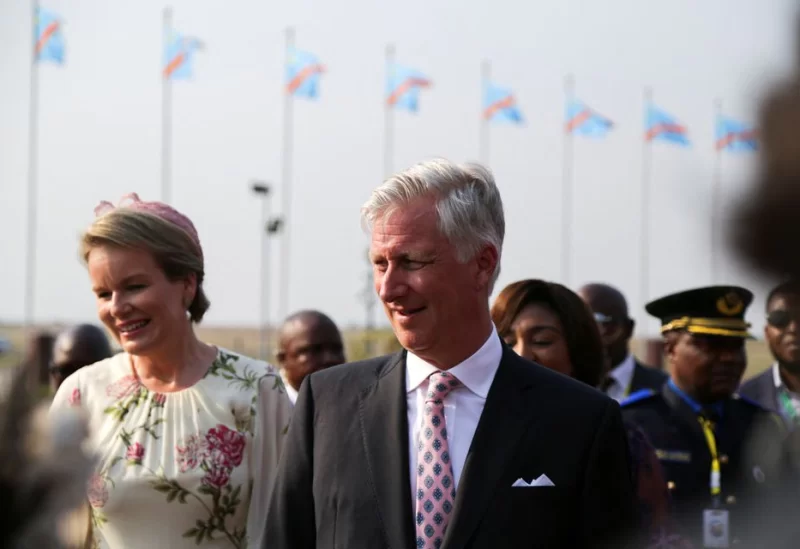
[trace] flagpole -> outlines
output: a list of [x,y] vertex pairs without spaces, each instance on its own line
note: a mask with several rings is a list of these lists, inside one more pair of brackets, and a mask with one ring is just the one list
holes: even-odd
[[[565,122],[564,129],[562,179],[562,251],[561,280],[564,285],[569,286],[571,282],[572,239],[573,195],[573,152],[574,138],[573,133]],[[574,98],[574,76],[570,74],[565,77],[564,83],[565,97],[567,103]]]
[[172,31],[172,7],[165,7],[163,11],[163,36],[161,69],[162,91],[162,143],[161,166],[161,200],[166,203],[171,202],[171,172],[172,161],[171,157],[172,133],[172,108],[171,77],[165,73],[165,53],[168,49]]
[[[711,203],[711,249],[710,254],[711,268],[710,272],[712,285],[717,283],[718,258],[720,247],[720,210],[719,205],[721,186],[721,169],[722,151],[717,147],[715,142],[715,158],[712,184]],[[722,114],[722,100],[718,98],[714,102],[715,114],[715,124],[718,122]]]
[[[640,219],[640,270],[639,299],[643,307],[649,299],[650,267],[649,246],[650,214],[650,197],[651,175],[652,151],[651,140],[645,132],[642,151],[642,169]],[[648,87],[644,91],[643,97],[645,113],[652,103],[653,97],[652,89]]]
[[[391,175],[393,170],[394,147],[394,136],[393,132],[394,128],[394,105],[389,104],[387,94],[384,99],[384,156],[383,175],[385,179]],[[395,48],[393,44],[388,44],[385,51],[386,73],[386,81],[388,82],[391,76],[392,67],[395,61]]]
[[[281,190],[283,223],[283,238],[281,248],[279,305],[278,316],[280,322],[288,315],[289,292],[290,288],[291,228],[293,224],[293,218],[291,213],[292,195],[292,161],[293,139],[293,95],[286,87],[285,78],[282,79],[284,90],[283,137]],[[285,32],[285,48],[284,71],[289,62],[294,47],[295,33],[293,27],[288,27]]]
[[485,101],[486,88],[491,80],[491,62],[485,59],[482,64],[481,73],[481,107],[480,111],[481,115],[481,119],[479,139],[479,157],[482,164],[488,167],[490,162],[490,137],[489,120],[484,116],[485,105]]
[[27,201],[27,228],[25,270],[24,319],[25,331],[29,333],[33,330],[35,299],[36,273],[36,262],[38,175],[37,171],[38,163],[38,126],[39,114],[38,110],[39,94],[38,68],[37,57],[37,28],[38,0],[34,0],[32,4],[32,36],[30,86],[29,111],[29,139]]

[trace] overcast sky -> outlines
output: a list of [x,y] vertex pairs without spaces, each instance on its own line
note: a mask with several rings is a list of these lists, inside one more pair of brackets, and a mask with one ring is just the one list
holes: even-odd
[[[208,293],[212,302],[207,324],[246,325],[258,322],[259,202],[250,194],[248,182],[254,178],[280,182],[284,28],[295,26],[298,47],[315,52],[327,67],[318,101],[297,100],[294,111],[294,188],[290,309],[319,308],[344,325],[362,323],[366,238],[359,225],[359,207],[382,180],[384,49],[389,40],[396,45],[398,61],[423,71],[434,83],[421,94],[419,114],[396,113],[395,169],[436,155],[463,162],[478,159],[481,59],[490,59],[495,83],[513,88],[528,124],[523,127],[495,125],[491,131],[491,162],[506,208],[507,233],[499,289],[513,280],[531,277],[559,279],[564,83],[566,73],[575,74],[577,96],[617,123],[606,140],[575,139],[574,269],[570,287],[592,280],[617,284],[628,296],[638,319],[645,320],[638,290],[643,88],[651,86],[656,104],[688,126],[692,147],[685,149],[658,143],[652,149],[651,297],[710,282],[710,193],[715,156],[713,149],[714,99],[721,98],[725,114],[752,123],[765,86],[788,70],[792,60],[791,0],[602,0],[407,0],[401,3],[363,0],[316,1],[174,0],[174,25],[181,32],[201,38],[207,49],[196,56],[193,80],[174,83],[174,205],[195,220],[205,250]],[[92,219],[94,205],[136,190],[144,200],[159,198],[161,13],[165,3],[153,0],[48,0],[42,5],[63,16],[68,55],[66,66],[40,65],[39,221],[35,311],[37,321],[94,320],[94,299],[76,248],[80,232]],[[30,4],[21,0],[0,1],[0,322],[17,322],[23,317],[29,82]],[[753,156],[726,155],[722,162],[724,201],[734,200],[755,168]],[[745,284],[757,293],[756,307],[748,317],[759,327],[767,281],[759,280],[726,256],[720,282]]]

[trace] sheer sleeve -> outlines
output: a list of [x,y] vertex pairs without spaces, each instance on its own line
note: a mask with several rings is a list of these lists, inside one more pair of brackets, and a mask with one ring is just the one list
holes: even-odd
[[67,377],[60,386],[56,393],[50,406],[50,414],[56,413],[64,408],[77,407],[81,407],[81,398],[82,396],[80,382],[80,370]]
[[292,409],[292,405],[285,391],[279,375],[268,374],[259,380],[257,400],[255,404],[256,415],[251,460],[251,476],[253,483],[253,488],[248,517],[248,546],[252,548],[260,548],[266,520],[267,512],[279,459],[285,440]]

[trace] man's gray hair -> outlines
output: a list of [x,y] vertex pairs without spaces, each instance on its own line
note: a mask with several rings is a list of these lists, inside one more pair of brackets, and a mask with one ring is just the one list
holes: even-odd
[[376,221],[399,207],[419,198],[435,197],[439,229],[456,249],[458,261],[467,262],[486,244],[493,245],[497,251],[498,262],[489,287],[490,293],[500,273],[500,261],[505,230],[504,212],[500,194],[491,172],[486,168],[477,164],[458,165],[443,159],[434,159],[416,165],[392,176],[374,191],[361,210],[363,226],[371,232]]

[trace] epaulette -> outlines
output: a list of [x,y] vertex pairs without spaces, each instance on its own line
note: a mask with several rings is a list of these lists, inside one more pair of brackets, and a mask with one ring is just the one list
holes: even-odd
[[620,407],[625,407],[637,402],[639,402],[652,397],[658,394],[655,390],[651,389],[642,389],[631,394],[627,398],[620,402]]

